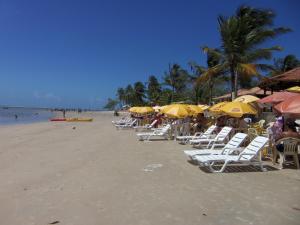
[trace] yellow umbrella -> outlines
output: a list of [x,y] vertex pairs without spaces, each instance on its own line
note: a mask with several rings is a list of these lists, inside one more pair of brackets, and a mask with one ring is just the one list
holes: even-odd
[[242,96],[241,96],[235,99],[233,102],[237,102],[248,103],[254,102],[260,99],[256,97],[251,95],[244,95]]
[[161,112],[170,117],[180,118],[184,118],[190,115],[190,111],[187,105],[181,104],[174,104],[166,106],[161,109]]
[[137,111],[138,107],[131,107],[129,110],[129,112],[134,113],[136,113],[136,109]]
[[230,102],[220,108],[221,111],[230,116],[235,117],[241,117],[246,114],[257,114],[257,110],[255,108],[248,104],[240,102]]
[[204,110],[200,107],[196,105],[188,105],[188,109],[189,109],[191,114],[196,115],[202,113],[203,113]]
[[293,86],[295,87],[288,88],[287,91],[294,92],[299,92],[300,94],[300,87],[298,86]]
[[214,113],[218,114],[223,112],[219,109],[222,107],[228,103],[229,102],[223,101],[225,102],[221,102],[214,105],[209,108],[209,111],[213,113]]
[[205,110],[209,108],[210,106],[202,104],[199,104],[198,107],[199,107],[203,110]]
[[155,107],[151,107],[153,108],[155,112],[159,112],[160,111],[162,107],[160,106],[153,106]]
[[137,109],[135,109],[135,112],[141,114],[145,114],[154,112],[154,109],[152,107],[148,107],[146,106],[144,107],[137,107]]

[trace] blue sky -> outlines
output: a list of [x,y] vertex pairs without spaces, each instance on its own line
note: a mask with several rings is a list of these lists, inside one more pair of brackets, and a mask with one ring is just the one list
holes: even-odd
[[275,26],[289,26],[294,32],[285,35],[268,44],[278,44],[284,46],[284,51],[274,55],[281,58],[287,54],[294,54],[300,59],[300,19],[299,12],[300,2],[296,0],[259,0],[255,1],[219,0],[200,1],[196,0],[151,0],[146,1],[140,0],[25,0],[0,0],[0,105],[36,106],[45,107],[84,107],[101,108],[108,97],[114,97],[116,89],[139,80],[145,82],[149,75],[153,74],[160,78],[167,69],[169,63],[178,63],[185,67],[189,61],[196,61],[205,65],[205,56],[200,50],[200,46],[207,45],[213,47],[219,47],[220,43],[216,20],[218,15],[231,15],[237,7],[242,4],[273,9],[277,14]]

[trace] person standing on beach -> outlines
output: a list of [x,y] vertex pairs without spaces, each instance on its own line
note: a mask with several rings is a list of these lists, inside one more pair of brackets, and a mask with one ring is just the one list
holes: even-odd
[[67,110],[63,109],[63,118],[66,118],[66,111]]

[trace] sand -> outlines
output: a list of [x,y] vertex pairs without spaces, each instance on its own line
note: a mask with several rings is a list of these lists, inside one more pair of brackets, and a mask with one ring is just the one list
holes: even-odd
[[189,163],[182,150],[190,148],[171,141],[139,142],[133,130],[118,131],[111,125],[112,113],[94,113],[85,115],[95,117],[94,123],[84,123],[46,122],[27,125],[0,126],[0,225],[45,225],[50,223],[65,225],[116,225],[120,224],[141,225],[165,225],[254,224],[295,225],[300,223],[300,172],[294,169],[274,170],[263,173],[255,169],[235,170],[220,174],[208,173]]

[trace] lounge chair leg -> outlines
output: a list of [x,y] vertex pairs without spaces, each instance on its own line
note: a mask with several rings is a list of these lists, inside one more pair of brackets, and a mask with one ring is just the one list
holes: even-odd
[[297,169],[299,169],[299,160],[297,152],[296,153],[293,158],[294,158]]
[[282,169],[283,168],[284,158],[284,154],[280,152],[279,155],[279,163],[280,167],[278,168]]
[[267,169],[263,167],[263,165],[260,161],[260,167],[262,172],[267,172]]
[[214,173],[222,173],[225,169],[227,165],[228,161],[225,161],[225,162],[221,168],[222,169],[218,170],[213,169],[212,165],[213,167],[213,164],[209,163],[208,165],[211,172]]

